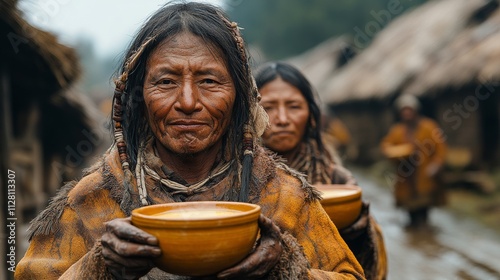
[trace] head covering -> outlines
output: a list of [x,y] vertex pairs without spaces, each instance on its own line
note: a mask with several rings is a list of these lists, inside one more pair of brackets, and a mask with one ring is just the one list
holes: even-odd
[[408,107],[413,109],[416,111],[418,111],[420,107],[420,103],[418,99],[415,96],[406,94],[408,95],[403,95],[397,98],[394,104],[395,104],[395,106],[398,110],[402,110],[403,108]]

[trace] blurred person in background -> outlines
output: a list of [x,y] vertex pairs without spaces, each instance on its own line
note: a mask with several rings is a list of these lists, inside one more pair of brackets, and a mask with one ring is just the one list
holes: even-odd
[[433,206],[438,206],[444,204],[445,199],[443,187],[438,180],[438,175],[444,163],[447,148],[443,134],[437,123],[430,119],[419,115],[420,103],[418,99],[411,95],[404,95],[395,100],[395,105],[400,117],[400,122],[392,126],[381,142],[382,153],[388,158],[392,159],[396,166],[397,170],[394,186],[394,195],[396,206],[402,208],[408,212],[409,219],[408,228],[415,228],[424,227],[428,224],[429,209]]
[[227,279],[364,279],[362,268],[321,206],[318,193],[307,183],[303,175],[277,161],[257,143],[268,122],[267,115],[258,102],[258,95],[248,63],[246,49],[237,24],[230,22],[221,10],[208,4],[189,2],[165,5],[151,16],[138,32],[125,55],[116,84],[112,119],[114,126],[114,143],[97,163],[89,168],[79,182],[72,182],[63,187],[47,208],[31,223],[29,248],[15,271],[15,279],[194,279],[164,272],[154,266],[153,259],[161,255],[157,238],[132,225],[130,215],[132,210],[147,205],[188,201],[239,201],[260,205],[262,214],[259,219],[260,237],[251,253],[237,265],[208,278]]
[[327,114],[328,113],[323,112],[322,117],[322,125],[323,137],[326,145],[333,145],[335,150],[341,158],[345,158],[348,146],[351,139],[350,133],[348,129],[345,125],[335,114],[331,113]]
[[[350,171],[343,167],[334,150],[326,148],[321,129],[321,112],[315,97],[314,90],[303,74],[292,65],[282,62],[271,62],[261,66],[256,72],[255,77],[257,86],[262,98],[260,102],[269,115],[270,125],[263,134],[262,139],[264,146],[275,152],[284,159],[289,166],[302,173],[307,175],[307,179],[310,184],[343,184],[358,185]],[[387,269],[387,258],[381,229],[369,211],[369,205],[364,201],[362,212],[357,221],[348,228],[340,230],[340,233],[363,267],[367,279],[386,279]]]

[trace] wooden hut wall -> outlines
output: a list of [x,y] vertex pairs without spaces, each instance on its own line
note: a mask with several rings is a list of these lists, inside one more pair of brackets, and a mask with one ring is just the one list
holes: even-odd
[[483,137],[482,148],[482,160],[490,166],[500,166],[500,86],[485,89],[482,94],[487,97],[484,101],[480,102],[481,126]]
[[481,154],[482,152],[481,145],[483,141],[483,135],[481,131],[481,115],[479,111],[480,106],[472,101],[471,97],[471,88],[452,93],[448,92],[439,96],[435,99],[436,107],[436,119],[446,136],[447,143],[451,151],[458,149],[466,149],[472,154],[471,164],[476,166],[480,163],[482,158]]
[[[496,95],[497,103],[497,120],[498,124],[497,129],[497,134],[499,134],[500,134],[500,93],[500,88],[497,88]],[[500,166],[500,135],[499,136],[499,138],[496,144],[497,144],[497,149],[495,159],[495,166]]]
[[[500,134],[500,98],[497,93],[497,113],[498,111],[497,118],[498,125],[497,129],[497,133]],[[495,164],[496,166],[500,166],[500,139],[499,140],[497,143],[497,150],[495,160]],[[498,137],[500,138],[500,136]]]
[[64,181],[80,176],[80,170],[87,165],[84,160],[89,159],[96,146],[102,142],[92,133],[98,114],[92,111],[93,104],[85,101],[85,97],[72,90],[72,86],[80,77],[80,64],[76,50],[59,43],[55,35],[32,26],[23,19],[23,14],[16,9],[16,1],[0,1],[0,34],[5,39],[0,41],[0,65],[3,71],[9,75],[0,82],[2,87],[7,87],[5,81],[8,81],[8,90],[11,94],[7,105],[11,112],[7,121],[11,127],[6,138],[10,145],[8,156],[9,166],[15,169],[19,179],[19,210],[34,210],[30,215],[46,206],[48,196],[53,196]]
[[[482,87],[476,84],[457,90],[448,89],[436,95],[421,97],[422,105],[422,114],[436,120],[443,130],[447,138],[447,142],[452,151],[464,149],[469,150],[471,157],[470,164],[472,168],[483,168],[489,166],[497,166],[500,162],[500,96],[500,86]],[[382,158],[378,144],[398,118],[390,102],[369,100],[355,102],[343,103],[329,107],[344,123],[350,131],[352,139],[346,154],[346,160],[362,164],[369,164]]]
[[368,102],[359,102],[343,104],[329,108],[337,115],[349,130],[352,137],[347,149],[346,160],[360,164],[370,164],[382,158],[379,147],[381,139],[385,136],[394,120],[394,114],[391,107],[384,102],[378,101],[372,101]]
[[499,95],[500,91],[500,87],[495,87],[485,101],[480,102],[481,125],[481,129],[483,137],[483,141],[481,147],[483,148],[482,153],[482,157],[483,161],[490,166],[500,164],[500,118],[500,111],[499,109],[500,99]]

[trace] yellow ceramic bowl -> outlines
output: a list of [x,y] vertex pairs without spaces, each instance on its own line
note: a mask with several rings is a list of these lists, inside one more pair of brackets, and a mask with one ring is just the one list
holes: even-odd
[[204,276],[213,275],[238,263],[250,252],[254,245],[258,232],[258,218],[260,214],[260,206],[246,203],[214,201],[202,201],[198,202],[185,202],[164,204],[141,207],[132,211],[132,224],[157,237],[162,253],[160,257],[154,260],[157,267],[171,274],[190,276]]
[[354,223],[358,218],[361,212],[362,202],[361,198],[362,192],[360,187],[352,185],[328,184],[321,185],[314,185],[322,194],[321,204],[326,212],[339,230],[347,227]]

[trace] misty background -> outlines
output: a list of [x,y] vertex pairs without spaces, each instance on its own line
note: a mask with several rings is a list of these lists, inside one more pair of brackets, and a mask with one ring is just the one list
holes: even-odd
[[[340,1],[320,0],[303,1],[297,0],[209,0],[203,1],[223,8],[234,21],[242,28],[242,34],[252,52],[253,63],[257,64],[269,60],[284,59],[301,53],[332,37],[347,35],[353,39],[358,49],[366,48],[375,35],[390,22],[405,12],[425,2],[424,0],[344,0]],[[136,31],[151,14],[168,1],[159,0],[143,1],[119,1],[115,0],[101,1],[47,0],[37,1],[20,1],[20,8],[25,14],[27,20],[35,26],[55,34],[61,42],[77,49],[84,71],[83,76],[78,85],[83,93],[94,99],[112,96],[111,81],[126,48]]]

